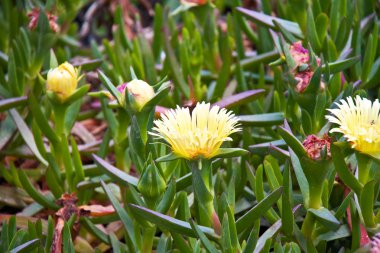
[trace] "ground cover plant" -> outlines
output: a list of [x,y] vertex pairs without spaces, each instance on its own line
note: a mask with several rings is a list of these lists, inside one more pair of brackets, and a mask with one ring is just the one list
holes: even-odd
[[380,80],[379,33],[379,2],[374,0],[259,0],[255,1],[219,0],[106,1],[1,0],[0,8],[0,252],[234,252],[380,252],[380,162],[380,104],[378,100]]

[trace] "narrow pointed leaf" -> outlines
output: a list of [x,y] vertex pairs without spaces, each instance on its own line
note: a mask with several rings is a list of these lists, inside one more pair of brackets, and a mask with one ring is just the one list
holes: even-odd
[[17,97],[13,98],[3,99],[0,101],[0,112],[5,111],[12,108],[22,105],[26,104],[27,100],[27,97],[25,96],[21,97]]
[[22,244],[11,250],[10,249],[10,253],[28,253],[32,251],[34,249],[40,245],[40,239],[34,239]]
[[189,220],[189,221],[192,228],[196,234],[197,236],[201,241],[204,246],[208,252],[213,253],[217,253],[219,252],[209,240],[199,227],[198,227],[192,219]]
[[213,103],[212,106],[218,106],[222,108],[229,108],[246,104],[253,101],[262,96],[266,93],[264,89],[258,89],[256,90],[250,90],[246,91],[236,94],[226,97],[217,102]]
[[327,209],[323,207],[318,209],[313,209],[311,208],[307,210],[312,213],[317,220],[327,228],[330,230],[335,230],[339,228],[340,224],[339,222],[331,212]]
[[266,114],[246,115],[241,115],[237,116],[239,120],[239,121],[242,125],[253,126],[265,126],[280,125],[284,120],[284,114],[282,113],[266,113]]
[[99,168],[103,169],[105,171],[107,175],[120,182],[124,184],[130,184],[136,187],[138,183],[138,179],[134,177],[129,175],[115,167],[110,164],[98,156],[94,154],[93,153],[93,157],[95,161]]
[[246,213],[240,218],[237,220],[236,225],[236,229],[238,234],[245,230],[247,228],[252,226],[256,219],[260,218],[270,207],[276,203],[276,202],[281,196],[283,190],[282,186],[274,191],[266,197]]
[[[133,213],[155,224],[164,229],[177,233],[187,236],[196,238],[197,237],[196,233],[192,230],[191,225],[187,222],[179,220],[163,214],[157,212],[134,204],[129,204],[130,207]],[[201,231],[205,234],[211,239],[216,239],[218,237],[211,228],[200,226],[198,226]]]
[[136,251],[136,253],[138,252],[138,248],[136,240],[134,227],[132,219],[129,216],[125,209],[123,208],[114,195],[107,185],[102,181],[101,180],[101,185],[112,205],[115,209],[117,214],[122,222],[127,232],[128,236],[127,236],[132,243]]
[[19,130],[21,135],[23,138],[25,142],[29,147],[39,161],[46,166],[48,165],[47,161],[43,158],[38,149],[34,140],[33,134],[26,124],[25,122],[20,115],[15,109],[11,109],[9,112],[16,125]]

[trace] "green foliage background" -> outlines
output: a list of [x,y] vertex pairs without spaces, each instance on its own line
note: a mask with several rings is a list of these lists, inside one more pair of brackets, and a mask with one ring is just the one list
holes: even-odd
[[[333,134],[332,158],[325,163],[311,162],[301,144],[311,133],[322,137],[332,126],[324,119],[328,109],[341,99],[357,95],[373,100],[379,96],[380,62],[378,43],[379,3],[375,0],[326,0],[316,1],[298,0],[256,1],[218,0],[192,7],[174,0],[151,2],[151,17],[142,1],[128,1],[138,12],[128,16],[128,8],[115,1],[24,1],[1,0],[0,5],[0,215],[1,222],[0,252],[125,252],[364,252],[376,247],[367,243],[379,231],[379,165],[378,160],[354,154],[341,135]],[[222,148],[237,148],[226,158],[213,159],[211,165],[212,179],[211,200],[220,225],[203,224],[198,207],[203,205],[199,195],[208,201],[206,191],[195,193],[194,181],[203,182],[184,160],[170,160],[168,147],[155,142],[148,134],[155,110],[180,106],[194,106],[197,101],[206,101],[232,110],[240,120],[243,130],[233,135],[233,141],[225,144]],[[69,60],[84,74],[61,122],[45,88],[47,70]],[[103,94],[107,90],[118,97],[115,87],[136,78],[155,86],[156,96],[143,112],[135,113],[120,107]],[[304,93],[297,93],[291,71],[294,63],[289,55],[289,45],[301,40],[313,59],[322,59]],[[112,205],[112,212],[98,217],[77,214],[65,218],[61,230],[63,244],[53,244],[55,231],[60,216],[56,213],[62,206],[61,194],[75,192],[78,199],[75,208],[92,204]],[[97,139],[92,135],[86,142],[75,130],[76,124],[90,119],[106,123],[107,127]],[[352,171],[359,165],[368,168],[370,180],[359,183]],[[30,30],[28,15],[34,7],[40,9],[37,26]],[[55,32],[50,28],[48,13],[56,14],[59,31]],[[141,184],[144,173],[150,173],[156,181]],[[87,35],[80,35],[85,24],[89,25]],[[316,197],[321,202],[317,209],[312,204]],[[96,9],[93,15],[85,16],[92,7]]]

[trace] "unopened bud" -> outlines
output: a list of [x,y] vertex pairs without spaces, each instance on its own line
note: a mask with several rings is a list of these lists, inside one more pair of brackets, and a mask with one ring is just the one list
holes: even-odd
[[155,198],[161,195],[164,191],[166,187],[166,183],[165,181],[158,170],[158,169],[154,163],[150,163],[145,169],[139,181],[138,185],[138,189],[142,194],[144,197],[151,198]]
[[56,68],[49,70],[47,77],[47,90],[55,93],[61,101],[64,101],[74,93],[77,87],[78,81],[78,71],[70,63],[66,62]]
[[[123,93],[123,98],[128,95],[128,102],[132,109],[136,111],[140,112],[145,105],[145,104],[153,98],[155,94],[153,87],[144,81],[135,79],[127,83]],[[125,93],[128,92],[128,94]]]

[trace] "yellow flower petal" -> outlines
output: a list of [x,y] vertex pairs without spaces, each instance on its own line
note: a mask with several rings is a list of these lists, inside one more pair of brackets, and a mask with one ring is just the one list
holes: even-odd
[[343,133],[345,138],[350,142],[352,148],[379,159],[380,157],[380,115],[379,117],[380,104],[377,98],[373,103],[369,100],[356,95],[355,102],[352,97],[348,97],[347,100],[340,100],[340,104],[337,102],[338,109],[328,109],[332,114],[325,117],[329,122],[340,125],[339,126],[330,130],[330,133],[335,132]]
[[228,136],[233,133],[241,130],[238,126],[238,119],[230,112],[223,108],[221,109],[217,106],[210,108],[210,104],[202,102],[197,104],[191,114],[188,108],[181,108],[179,107],[175,110],[171,110],[162,115],[160,120],[154,120],[155,127],[153,128],[154,132],[150,132],[150,134],[167,141],[176,155],[190,160],[195,159],[200,156],[206,158],[211,158],[216,155],[223,142],[233,140]]

